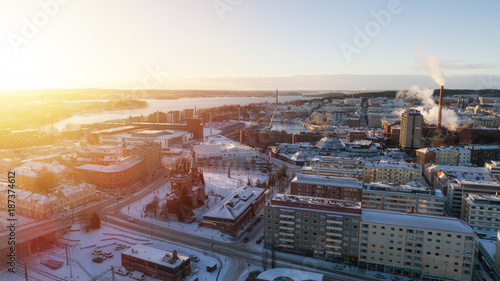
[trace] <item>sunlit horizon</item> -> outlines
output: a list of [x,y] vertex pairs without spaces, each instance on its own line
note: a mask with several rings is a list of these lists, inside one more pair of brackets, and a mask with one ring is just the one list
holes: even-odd
[[[451,88],[499,88],[500,60],[496,49],[500,39],[490,34],[500,22],[495,13],[500,4],[491,0],[479,7],[476,3],[443,1],[430,5],[422,2],[400,1],[317,1],[314,5],[298,1],[233,1],[233,6],[217,6],[217,1],[201,1],[179,2],[154,0],[147,3],[108,1],[29,1],[0,3],[0,31],[3,35],[0,71],[0,89],[104,88],[130,89],[141,88],[149,89],[262,90],[280,89],[289,90],[312,90],[405,89],[412,85],[435,87],[421,61],[422,53],[436,54]],[[341,81],[346,76],[355,76],[356,80]],[[385,81],[384,77],[397,79]],[[467,17],[467,21],[456,20]]]

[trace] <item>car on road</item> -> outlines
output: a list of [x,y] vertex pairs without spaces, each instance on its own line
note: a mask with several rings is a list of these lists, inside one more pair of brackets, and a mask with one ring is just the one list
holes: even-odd
[[256,240],[256,244],[260,244],[262,241],[262,239],[260,238]]
[[189,255],[189,256],[191,259],[192,260],[195,262],[199,262],[199,258],[197,256],[193,255]]
[[336,270],[343,270],[344,268],[344,266],[337,264],[336,265],[335,264],[333,268]]
[[129,222],[134,222],[135,220],[135,219],[131,217],[127,219]]
[[243,243],[248,243],[249,239],[249,237],[245,237]]
[[247,232],[251,232],[253,229],[253,228],[251,225],[247,230]]
[[114,267],[114,272],[119,275],[126,276],[128,273],[127,269],[124,269],[126,268],[119,266],[121,267]]
[[101,255],[102,253],[102,251],[100,250],[93,250],[92,254],[95,255]]
[[404,279],[402,277],[394,276],[390,279],[393,281],[404,281]]
[[256,227],[259,221],[257,220],[252,224],[255,228],[255,225]]
[[95,257],[91,259],[93,260],[91,261],[98,263],[103,263],[101,262],[105,260],[101,257]]
[[376,275],[375,273],[375,277],[382,279],[386,279],[386,275],[381,273],[377,273]]
[[259,217],[257,220],[257,222],[260,222],[263,218],[264,217]]
[[107,258],[112,258],[113,256],[114,255],[110,252],[105,252],[101,254],[103,255],[101,256],[103,256]]

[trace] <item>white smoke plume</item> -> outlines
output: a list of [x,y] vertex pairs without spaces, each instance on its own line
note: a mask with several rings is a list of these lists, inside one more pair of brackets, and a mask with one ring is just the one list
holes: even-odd
[[[419,100],[421,103],[421,105],[415,108],[420,111],[423,116],[425,121],[430,124],[437,124],[437,118],[439,107],[435,102],[432,96],[435,89],[427,88],[421,89],[417,86],[411,86],[408,91],[401,91],[397,93],[397,99],[401,99],[406,101],[411,100]],[[454,111],[443,107],[442,112],[442,126],[454,131],[458,128],[458,117]]]
[[425,63],[431,75],[431,76],[434,80],[439,86],[444,86],[446,82],[443,73],[441,69],[440,63],[438,59],[435,55],[430,55],[430,56],[425,53]]

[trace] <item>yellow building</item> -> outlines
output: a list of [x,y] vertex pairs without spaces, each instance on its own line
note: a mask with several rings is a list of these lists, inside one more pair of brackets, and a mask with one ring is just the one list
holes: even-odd
[[380,182],[396,184],[401,185],[414,180],[420,181],[422,174],[422,166],[417,164],[412,164],[404,162],[392,161],[365,161],[363,169],[363,183]]
[[364,209],[361,218],[359,256],[359,267],[426,280],[453,280],[468,281],[472,280],[472,276],[474,261],[475,233],[469,225],[456,218],[442,217]]

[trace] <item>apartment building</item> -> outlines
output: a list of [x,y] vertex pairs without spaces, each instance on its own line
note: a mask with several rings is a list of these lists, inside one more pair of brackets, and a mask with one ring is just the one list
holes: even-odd
[[362,193],[362,182],[354,178],[331,177],[315,175],[298,174],[291,182],[290,194],[295,195],[328,198],[360,202]]
[[495,233],[500,230],[500,197],[498,194],[492,195],[472,194],[468,194],[467,198],[465,198],[465,205],[462,211],[462,219],[468,222],[473,229],[480,232],[488,232]]
[[431,281],[446,280],[456,280],[471,281],[474,261],[475,232],[464,222],[456,218],[367,209],[362,209],[359,203],[342,200],[276,194],[265,209],[265,247],[271,249],[356,265],[362,268]]
[[365,208],[401,212],[440,216],[444,215],[445,198],[441,191],[426,187],[413,181],[412,184],[403,185],[399,185],[379,183],[366,184],[363,186],[362,197],[362,207]]
[[401,149],[417,149],[421,147],[423,117],[418,110],[413,109],[404,111],[401,117],[401,127],[400,134],[399,145]]
[[288,252],[345,263],[357,264],[358,252],[359,227],[361,212],[360,203],[343,200],[276,194],[265,208],[265,228],[264,235],[265,247],[269,249],[274,247],[280,251]]
[[404,162],[394,161],[378,161],[368,160],[364,162],[363,173],[363,183],[382,182],[395,184],[399,184],[401,185],[413,180],[420,181],[422,176],[422,166],[418,164],[412,164]]
[[[15,189],[16,214],[29,217],[38,220],[50,218],[51,216],[59,213],[66,212],[77,207],[99,199],[101,194],[96,190],[96,186],[88,183],[82,183],[75,185],[71,185],[63,184],[58,186],[50,192],[39,193],[28,190],[19,189]],[[0,183],[0,210],[7,211],[9,203],[7,194],[9,189],[7,183]]]
[[338,177],[362,179],[363,171],[364,160],[361,158],[337,157],[324,156],[319,158],[319,161],[312,163],[308,166],[304,166],[301,170],[302,174],[318,175],[325,176]]
[[426,280],[452,280],[471,281],[474,261],[475,233],[465,222],[455,218],[441,217],[364,209],[361,217],[359,267]]
[[445,206],[445,210],[446,214],[452,216],[457,217],[461,217],[462,211],[465,207],[465,198],[467,198],[469,193],[479,194],[486,195],[494,195],[500,191],[500,183],[497,181],[480,181],[461,179],[456,179],[448,184],[448,188],[446,198]]
[[492,160],[485,164],[485,168],[487,168],[490,172],[493,175],[498,179],[500,179],[500,161],[499,161]]
[[467,148],[457,147],[433,147],[431,148],[423,148],[416,150],[416,163],[423,166],[427,163],[432,163],[440,165],[453,165],[457,166],[470,165],[471,154],[471,150]]

